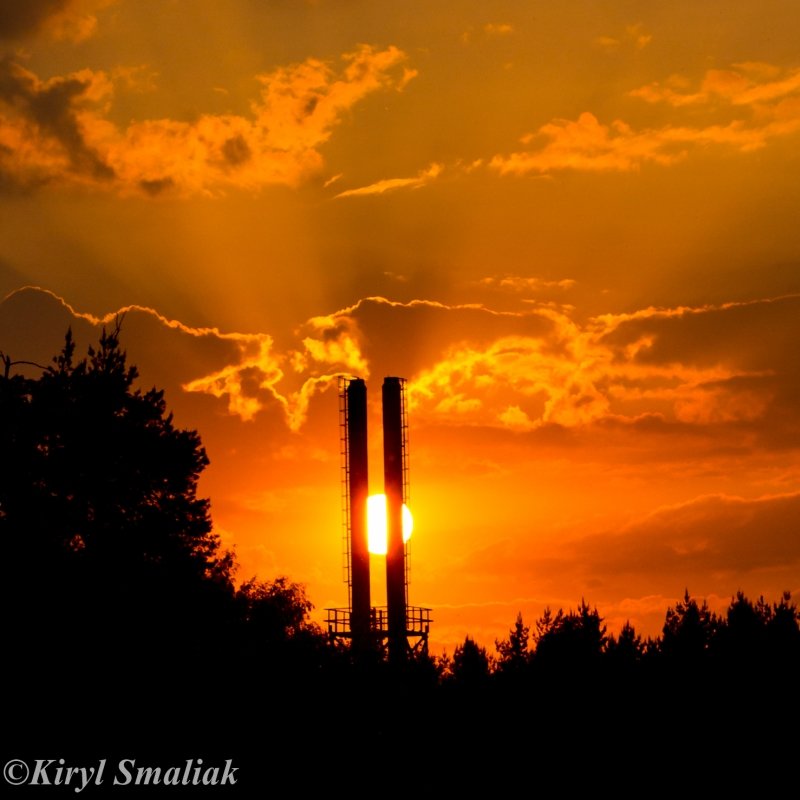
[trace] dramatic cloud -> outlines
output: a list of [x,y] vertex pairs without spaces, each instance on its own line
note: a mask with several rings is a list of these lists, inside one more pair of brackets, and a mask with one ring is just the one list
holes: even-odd
[[298,431],[305,422],[312,396],[335,383],[340,375],[368,375],[368,364],[360,353],[356,329],[344,319],[329,322],[324,318],[314,318],[306,326],[315,334],[303,337],[297,349],[275,352],[273,338],[266,334],[226,334],[237,339],[239,346],[237,358],[211,373],[184,383],[181,387],[188,392],[199,392],[226,399],[228,412],[244,421],[251,421],[263,410],[276,405],[282,410],[288,429]]
[[54,301],[76,319],[84,320],[94,327],[108,326],[132,312],[137,312],[154,318],[163,326],[197,338],[210,337],[235,341],[256,342],[260,340],[261,334],[224,333],[215,327],[191,327],[177,320],[169,319],[153,309],[135,304],[125,306],[101,316],[77,310],[63,298],[48,289],[34,286],[26,286],[14,291],[2,300],[3,305],[16,298],[31,294],[40,294]]
[[186,391],[207,393],[219,398],[227,398],[228,402],[227,406],[229,413],[239,416],[243,421],[251,421],[264,406],[264,402],[260,395],[263,391],[269,394],[287,409],[288,401],[276,391],[276,384],[284,377],[279,365],[280,360],[273,355],[271,338],[264,335],[257,343],[243,342],[240,351],[240,357],[236,363],[228,365],[206,376],[188,382],[182,386]]
[[551,325],[550,319],[538,312],[498,312],[478,306],[450,306],[432,301],[418,300],[401,303],[378,297],[364,299],[352,306],[330,314],[311,318],[296,331],[296,346],[277,351],[272,335],[265,333],[224,332],[212,327],[198,328],[167,318],[150,308],[134,305],[124,307],[101,317],[77,311],[51,292],[33,287],[12,293],[3,303],[40,293],[54,301],[71,316],[97,327],[110,324],[121,315],[132,314],[154,319],[161,326],[195,339],[224,343],[227,347],[216,354],[218,364],[214,369],[181,381],[182,388],[187,392],[209,394],[225,402],[228,413],[245,421],[251,421],[264,409],[279,407],[290,430],[298,430],[305,421],[311,398],[335,382],[339,375],[368,376],[373,360],[393,374],[412,374],[423,367],[430,338],[438,331],[450,338],[471,335],[474,341],[487,341],[505,330],[527,335],[544,333]]
[[562,170],[598,172],[623,172],[636,170],[647,164],[667,166],[687,158],[696,146],[717,146],[748,153],[764,147],[771,141],[800,131],[800,70],[779,77],[768,65],[749,63],[729,71],[709,70],[698,91],[688,91],[686,80],[676,77],[663,84],[654,83],[633,91],[631,95],[650,103],[665,103],[673,107],[713,105],[716,112],[720,103],[735,116],[721,121],[709,119],[706,124],[679,125],[671,124],[638,130],[620,119],[604,125],[591,112],[584,112],[576,120],[556,119],[540,127],[536,133],[524,136],[521,141],[531,149],[493,157],[489,165],[503,175],[535,173],[542,174]]
[[606,420],[636,421],[652,414],[662,420],[694,425],[753,422],[786,407],[784,399],[798,383],[797,369],[780,345],[789,330],[797,331],[798,298],[689,309],[648,309],[632,315],[605,315],[582,326],[553,309],[538,309],[553,322],[545,336],[503,336],[485,344],[463,341],[452,344],[440,361],[414,375],[409,394],[418,414],[449,424],[491,425],[529,431],[552,423],[568,427]]
[[56,174],[71,174],[81,182],[106,183],[114,177],[114,171],[96,149],[89,144],[85,135],[85,122],[93,113],[92,109],[107,102],[112,86],[104,74],[84,70],[66,77],[44,82],[7,58],[0,61],[0,170],[24,185],[34,185],[47,182]]
[[552,327],[552,321],[538,310],[505,312],[497,311],[482,305],[450,305],[434,301],[418,299],[405,302],[392,301],[382,297],[370,297],[330,315],[314,318],[300,331],[313,339],[324,339],[346,353],[356,352],[367,366],[378,365],[384,374],[402,375],[410,378],[423,370],[454,341],[471,341],[477,346],[486,346],[503,335],[544,336]]
[[114,81],[129,84],[132,77],[141,83],[141,75],[118,72],[112,76],[89,70],[45,81],[7,59],[0,68],[0,170],[6,181],[26,188],[49,182],[71,183],[154,195],[167,191],[206,193],[228,186],[255,190],[270,183],[294,186],[322,170],[323,160],[318,148],[328,140],[344,114],[368,94],[387,88],[402,89],[414,73],[401,67],[406,55],[394,46],[379,50],[365,44],[343,56],[344,67],[338,75],[328,63],[311,59],[257,77],[262,89],[250,116],[204,115],[194,122],[160,119],[132,123],[122,131],[105,116],[113,99]]
[[425,170],[419,172],[417,176],[412,178],[402,178],[384,179],[363,187],[344,191],[336,195],[336,198],[373,195],[405,188],[415,189],[425,185],[436,179],[441,173],[444,167],[440,164],[434,163]]
[[[498,312],[482,306],[453,306],[422,300],[401,303],[370,297],[346,309],[311,319],[297,331],[298,348],[276,355],[268,338],[244,344],[239,361],[184,387],[229,398],[229,411],[250,419],[263,405],[257,393],[265,391],[282,406],[293,430],[303,423],[311,397],[341,373],[368,377],[376,363],[385,373],[409,376],[409,399],[417,419],[447,425],[487,426],[525,432],[555,425],[568,428],[597,424],[712,426],[750,424],[767,436],[772,416],[792,413],[787,401],[799,380],[796,369],[780,353],[787,325],[797,331],[798,298],[714,307],[642,310],[633,314],[600,316],[581,326],[562,311],[541,307],[522,312]],[[280,389],[297,382],[296,390]]]
[[130,306],[100,318],[75,311],[59,299],[72,316],[96,326],[110,323],[118,314],[141,313],[189,337],[225,343],[215,366],[180,382],[185,391],[208,394],[225,401],[228,413],[248,422],[266,408],[280,409],[290,430],[298,430],[305,421],[312,397],[344,375],[369,376],[377,364],[384,373],[409,377],[409,401],[417,419],[441,425],[498,428],[516,432],[609,425],[620,433],[626,425],[653,432],[661,425],[697,427],[749,425],[764,445],[777,446],[770,427],[783,431],[780,446],[790,445],[789,432],[800,430],[792,399],[800,385],[800,373],[779,343],[798,332],[800,297],[695,308],[647,309],[629,314],[599,316],[581,325],[564,312],[549,308],[501,312],[479,305],[449,305],[423,300],[401,303],[374,296],[328,315],[312,317],[295,331],[294,343],[279,349],[268,333],[239,333],[191,327],[139,306]]
[[[224,332],[215,327],[194,327],[163,316],[153,309],[137,305],[123,307],[101,317],[78,311],[52,292],[36,287],[26,287],[4,298],[2,305],[5,315],[10,314],[15,303],[33,302],[36,307],[37,297],[44,296],[68,314],[69,318],[87,323],[94,328],[112,325],[120,318],[127,318],[126,328],[150,319],[158,328],[172,331],[197,343],[182,351],[180,358],[184,368],[202,368],[213,362],[221,365],[199,376],[185,379],[176,376],[173,368],[171,378],[180,380],[184,392],[205,393],[224,400],[229,414],[245,421],[252,421],[258,413],[270,407],[280,409],[289,429],[297,430],[304,422],[310,398],[318,388],[322,388],[335,378],[335,371],[328,375],[316,375],[313,355],[307,355],[308,366],[294,386],[286,386],[286,364],[297,360],[299,354],[275,352],[272,336],[262,333]],[[158,332],[149,331],[144,339],[158,338]],[[337,366],[331,354],[328,365]]]
[[369,373],[369,366],[361,351],[360,341],[362,337],[355,320],[345,314],[336,314],[328,316],[314,317],[305,324],[310,334],[303,338],[304,353],[295,353],[294,367],[298,371],[308,368],[309,362],[324,365],[340,365],[355,375],[367,377]]

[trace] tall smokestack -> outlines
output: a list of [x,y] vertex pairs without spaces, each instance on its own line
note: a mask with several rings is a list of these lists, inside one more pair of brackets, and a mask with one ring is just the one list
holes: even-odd
[[404,500],[405,445],[403,380],[395,377],[386,377],[382,389],[384,461],[384,489],[387,500],[387,554],[386,559],[388,635],[390,660],[397,661],[405,658],[407,648],[405,551],[402,526],[402,508]]
[[370,596],[370,565],[367,536],[368,462],[367,431],[367,392],[365,382],[361,379],[351,379],[346,387],[346,408],[347,462],[350,517],[350,533],[351,627],[354,650],[364,650],[369,646],[371,601]]
[[384,482],[387,509],[386,608],[371,608],[370,589],[370,562],[367,531],[368,470],[366,386],[364,380],[341,376],[339,382],[340,441],[343,460],[343,518],[345,522],[345,561],[349,608],[327,608],[328,635],[331,639],[350,638],[354,655],[365,655],[380,643],[387,641],[390,663],[401,663],[416,651],[427,652],[431,608],[408,606],[408,580],[406,550],[403,534],[403,509],[408,500],[408,454],[405,379],[390,376],[384,379],[382,396],[383,406]]

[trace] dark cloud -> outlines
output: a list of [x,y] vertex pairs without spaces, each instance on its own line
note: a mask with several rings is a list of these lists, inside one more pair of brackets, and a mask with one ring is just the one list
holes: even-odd
[[88,322],[73,317],[69,310],[49,295],[30,289],[23,289],[12,293],[0,302],[0,349],[14,360],[26,360],[48,365],[63,344],[65,332],[72,326],[78,346],[85,349],[91,340],[91,327]]
[[252,151],[243,136],[237,135],[226,140],[222,147],[222,153],[227,163],[232,166],[237,166],[246,162],[252,157]]
[[42,82],[7,57],[0,61],[0,102],[34,126],[43,134],[55,140],[62,146],[74,171],[99,180],[111,180],[115,173],[86,142],[77,117],[77,111],[81,104],[87,102],[87,93],[92,84],[90,77],[82,78],[74,76]]
[[63,12],[69,5],[72,0],[4,0],[0,5],[0,39],[8,40],[22,38],[37,34],[53,15]]
[[588,535],[544,540],[534,545],[525,539],[505,538],[467,552],[456,564],[461,579],[490,580],[501,586],[521,591],[526,585],[535,585],[540,592],[586,592],[598,599],[614,597],[627,592],[629,597],[652,595],[676,596],[687,587],[701,596],[712,594],[728,597],[739,588],[752,595],[778,596],[783,590],[797,591],[800,587],[800,493],[750,499],[718,495],[698,497],[686,503],[657,510],[624,527]]
[[432,355],[437,357],[455,343],[469,342],[472,346],[480,348],[503,336],[526,336],[544,339],[555,328],[552,320],[536,311],[522,312],[496,312],[480,306],[453,306],[427,301],[413,300],[407,303],[391,302],[382,298],[368,298],[349,309],[339,311],[327,318],[315,318],[329,321],[322,329],[308,331],[314,336],[319,337],[354,324],[360,333],[359,340],[369,364],[380,364],[384,373],[410,377],[430,365]]
[[800,573],[800,494],[751,499],[718,495],[701,497],[680,505],[660,509],[618,531],[593,535],[573,542],[565,548],[565,566],[598,577],[604,585],[613,584],[621,578],[646,580],[653,591],[668,590],[681,581],[689,582],[705,591],[730,591],[731,587],[761,585],[765,582],[776,584],[771,590],[797,589]]
[[166,178],[151,180],[142,180],[138,183],[140,187],[148,196],[155,197],[175,187],[174,179],[168,177]]
[[0,146],[0,195],[9,196],[27,196],[47,185],[50,181],[48,177],[31,175],[21,176],[9,168],[13,158],[12,152],[7,148]]
[[[1,299],[18,287],[30,283],[28,276],[16,266],[7,261],[2,257],[0,257],[0,299]],[[0,191],[2,191],[2,178],[0,175]]]
[[697,309],[688,309],[679,314],[674,312],[639,314],[619,323],[603,340],[620,351],[644,338],[651,340],[648,346],[638,349],[634,360],[644,364],[680,363],[700,367],[723,363],[732,359],[747,369],[763,369],[767,367],[800,366],[800,361],[795,356],[787,360],[787,355],[796,352],[794,345],[800,333],[800,295]]
[[[800,393],[800,358],[797,347],[800,336],[800,296],[786,296],[773,299],[731,304],[704,309],[692,309],[680,314],[672,312],[635,315],[616,326],[601,341],[612,348],[618,361],[629,359],[645,367],[676,364],[702,369],[717,366],[741,372],[716,383],[705,382],[697,388],[713,393],[731,408],[737,397],[758,411],[763,442],[771,446],[797,446],[800,442],[800,416],[797,412],[797,398]],[[628,354],[632,348],[636,351],[632,357]]]
[[[222,338],[212,329],[182,327],[167,324],[151,310],[139,307],[123,310],[123,343],[130,352],[133,361],[156,382],[174,389],[177,394],[181,382],[236,358],[238,350],[236,341]],[[74,313],[62,300],[51,293],[35,287],[27,287],[13,292],[0,302],[0,349],[13,350],[16,357],[46,362],[59,351],[67,327],[72,327],[79,351],[95,341],[103,325],[113,325],[114,316],[99,321]]]

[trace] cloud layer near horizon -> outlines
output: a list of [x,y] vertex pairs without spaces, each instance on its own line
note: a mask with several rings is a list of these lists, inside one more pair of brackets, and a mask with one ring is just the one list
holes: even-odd
[[[341,375],[369,376],[376,369],[409,377],[409,401],[417,420],[431,424],[497,428],[524,433],[555,425],[567,429],[602,423],[643,426],[674,425],[706,430],[738,426],[742,434],[772,442],[780,425],[784,443],[789,430],[799,431],[793,401],[800,379],[796,363],[782,344],[798,332],[800,296],[696,308],[644,309],[634,313],[601,315],[582,324],[550,306],[500,312],[483,305],[449,305],[427,300],[396,302],[380,297],[366,298],[347,308],[306,320],[294,333],[294,346],[276,348],[273,334],[222,332],[215,328],[195,328],[165,318],[152,309],[130,306],[99,318],[78,312],[52,293],[43,292],[72,315],[96,325],[107,324],[116,314],[146,314],[163,326],[194,338],[225,343],[227,358],[203,374],[184,377],[182,390],[212,395],[224,402],[228,412],[247,422],[268,407],[280,408],[290,430],[298,430],[306,418],[311,398]],[[22,293],[17,291],[3,302],[7,305]]]
[[[459,560],[450,580],[492,583],[494,597],[487,615],[495,620],[481,632],[489,640],[495,631],[509,625],[521,609],[526,622],[531,625],[547,605],[554,609],[576,607],[577,600],[565,587],[577,587],[599,607],[610,632],[617,633],[626,621],[652,636],[661,632],[667,607],[675,605],[685,591],[707,599],[712,609],[723,614],[735,593],[742,588],[753,601],[762,593],[769,602],[778,600],[783,590],[798,594],[800,569],[800,494],[795,493],[748,498],[725,495],[701,495],[683,503],[655,509],[618,528],[562,538],[539,546],[506,538],[470,552]],[[437,621],[449,626],[448,636],[457,641],[465,634],[457,620],[465,611],[475,616],[476,609],[467,602],[437,608]],[[536,587],[536,595],[521,595],[529,585]]]

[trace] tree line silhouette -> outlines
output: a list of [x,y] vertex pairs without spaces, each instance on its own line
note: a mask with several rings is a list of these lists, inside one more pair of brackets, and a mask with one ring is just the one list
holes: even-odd
[[443,680],[466,685],[481,684],[492,678],[498,681],[520,680],[555,671],[596,669],[607,673],[615,671],[628,676],[635,670],[721,668],[738,670],[800,663],[800,614],[788,591],[776,602],[771,604],[761,597],[754,603],[739,590],[723,615],[710,611],[706,603],[690,596],[687,590],[682,600],[668,609],[661,636],[643,639],[628,621],[618,635],[608,634],[598,611],[582,601],[577,610],[565,613],[561,608],[555,614],[548,607],[536,622],[533,632],[519,613],[507,638],[495,642],[496,654],[491,653],[468,636],[455,650],[452,659],[444,657],[441,664]]
[[[596,608],[582,600],[576,610],[547,610],[530,626],[520,615],[492,653],[468,636],[451,655],[411,654],[403,667],[390,666],[379,642],[373,653],[354,661],[346,644],[332,641],[308,616],[312,608],[303,587],[284,577],[235,583],[235,561],[213,532],[209,501],[197,496],[197,481],[208,460],[197,432],[176,428],[161,391],[136,389],[137,372],[120,347],[120,321],[80,360],[70,331],[61,352],[34,378],[12,372],[10,356],[0,354],[7,368],[0,380],[0,533],[6,563],[2,582],[2,623],[7,643],[3,682],[17,736],[63,735],[75,718],[90,719],[97,735],[147,729],[151,745],[200,740],[238,741],[242,747],[255,747],[247,720],[257,719],[288,748],[311,724],[383,743],[396,736],[435,742],[437,719],[449,719],[449,737],[469,749],[489,727],[508,743],[521,712],[556,730],[570,721],[602,718],[601,698],[615,697],[621,717],[637,721],[636,709],[659,703],[660,719],[683,713],[721,718],[748,701],[752,708],[785,708],[797,699],[800,668],[800,614],[788,591],[774,603],[737,594],[721,615],[688,594],[667,611],[661,636],[644,639],[627,623],[618,634],[608,632]],[[348,714],[329,712],[335,698],[347,704]],[[375,715],[375,696],[383,697],[384,714]]]

